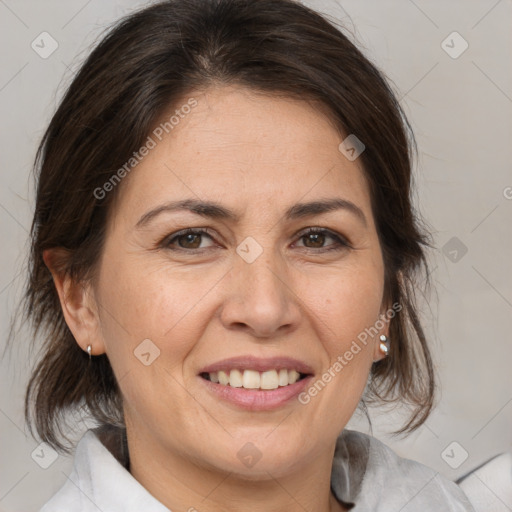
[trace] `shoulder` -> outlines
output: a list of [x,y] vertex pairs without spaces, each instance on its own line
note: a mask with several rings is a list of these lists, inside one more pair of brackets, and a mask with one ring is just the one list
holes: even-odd
[[461,477],[457,482],[468,497],[478,512],[483,511],[488,512],[502,510],[512,510],[512,449],[507,452],[499,454],[484,462]]
[[167,508],[157,500],[134,478],[126,468],[126,451],[124,447],[124,434],[122,429],[101,427],[86,432],[76,447],[72,471],[62,488],[41,508],[39,512],[93,512],[115,510],[121,510],[125,512],[168,512]]
[[39,512],[61,512],[65,510],[70,512],[81,511],[88,511],[90,508],[85,500],[90,496],[92,491],[90,481],[87,477],[89,473],[88,468],[91,451],[93,452],[100,447],[95,446],[98,441],[93,432],[89,430],[84,435],[77,446],[74,457],[72,471],[67,477],[64,484],[52,498],[43,505]]
[[419,510],[432,511],[475,512],[464,492],[453,482],[434,470],[416,461],[401,457],[380,440],[363,433],[345,429],[337,440],[335,455],[333,462],[333,488],[341,499],[348,503],[355,503],[352,512],[369,511],[381,512],[398,509],[402,512],[411,512]]

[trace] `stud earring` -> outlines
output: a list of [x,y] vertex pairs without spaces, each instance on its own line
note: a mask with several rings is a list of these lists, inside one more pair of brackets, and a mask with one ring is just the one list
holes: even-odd
[[385,354],[387,357],[389,350],[389,340],[386,335],[381,335],[380,338],[380,348],[381,352]]
[[91,358],[92,346],[90,345],[87,346],[87,351],[89,356],[89,360],[91,360]]

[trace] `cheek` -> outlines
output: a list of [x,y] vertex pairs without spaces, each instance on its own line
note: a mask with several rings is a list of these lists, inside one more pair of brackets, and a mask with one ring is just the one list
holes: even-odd
[[327,340],[332,349],[344,350],[347,343],[354,339],[362,332],[373,325],[378,320],[381,307],[383,292],[383,277],[378,267],[373,267],[369,269],[355,268],[324,276],[321,282],[317,281],[314,288],[312,280],[302,292],[302,297],[319,321],[318,326],[325,334],[320,338]]
[[327,358],[321,373],[306,391],[307,396],[304,400],[309,400],[313,407],[322,407],[322,417],[329,417],[335,432],[338,427],[347,423],[357,406],[365,388],[373,361],[376,336],[372,337],[367,334],[379,318],[382,296],[382,286],[378,272],[373,274],[353,272],[329,281],[330,285],[315,295],[315,301],[310,303],[312,311],[316,318],[317,336],[322,342]]
[[133,415],[151,419],[156,413],[165,425],[171,421],[169,408],[166,404],[175,403],[174,416],[179,408],[179,416],[186,416],[192,405],[189,401],[180,399],[183,382],[182,365],[200,337],[202,325],[200,319],[206,315],[201,298],[218,280],[206,276],[197,287],[198,276],[190,274],[187,278],[178,278],[167,269],[149,266],[145,263],[127,259],[116,264],[102,266],[101,295],[102,304],[101,329],[109,359],[125,400],[125,405]]
[[308,303],[318,338],[322,343],[327,359],[323,373],[319,378],[329,382],[327,394],[330,395],[329,403],[336,403],[336,414],[344,414],[351,411],[355,407],[366,384],[369,371],[373,362],[375,341],[379,336],[373,328],[379,319],[383,290],[383,278],[378,266],[371,266],[364,269],[360,268],[334,274],[317,285],[315,294],[310,291],[314,288],[308,287]]
[[[193,347],[195,340],[199,339],[200,323],[197,318],[201,315],[201,298],[218,280],[210,276],[203,278],[189,271],[186,276],[177,276],[165,268],[148,266],[146,262],[128,259],[124,261],[118,260],[119,264],[105,264],[102,268],[101,287],[100,291],[101,327],[104,342],[116,374],[121,375],[127,370],[141,363],[135,357],[143,341],[149,339],[158,349],[153,349],[155,353],[159,353],[160,362],[169,367],[179,364]],[[202,283],[198,287],[198,279]],[[146,341],[147,346],[153,346]]]

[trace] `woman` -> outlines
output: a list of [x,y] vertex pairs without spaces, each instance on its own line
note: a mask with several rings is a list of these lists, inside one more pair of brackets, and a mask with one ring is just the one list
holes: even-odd
[[283,510],[340,511],[473,510],[457,485],[419,463],[401,458],[373,437],[344,428],[358,406],[375,400],[404,401],[412,406],[410,419],[398,432],[412,432],[423,424],[432,409],[435,389],[432,362],[414,302],[415,279],[424,264],[427,237],[418,224],[410,200],[412,138],[398,102],[381,74],[337,28],[313,11],[291,0],[174,0],[153,5],[122,20],[96,47],[75,77],[50,124],[38,152],[38,186],[32,234],[31,272],[25,308],[37,331],[45,334],[44,352],[27,388],[26,415],[42,440],[65,452],[65,413],[85,406],[99,426],[86,432],[76,449],[74,471],[64,486],[41,511],[128,510],[154,511]]

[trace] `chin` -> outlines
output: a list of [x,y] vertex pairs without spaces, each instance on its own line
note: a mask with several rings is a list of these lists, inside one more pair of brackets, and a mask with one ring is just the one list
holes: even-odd
[[269,479],[269,475],[276,478],[288,474],[296,467],[303,467],[303,462],[299,459],[298,455],[304,447],[293,443],[285,443],[284,439],[277,438],[271,443],[267,440],[265,444],[263,440],[269,433],[266,431],[264,435],[260,436],[261,442],[248,440],[256,436],[248,436],[241,439],[232,440],[228,445],[218,445],[220,450],[209,451],[207,446],[197,452],[195,460],[196,464],[207,468],[211,471],[226,473],[248,481],[265,481]]

